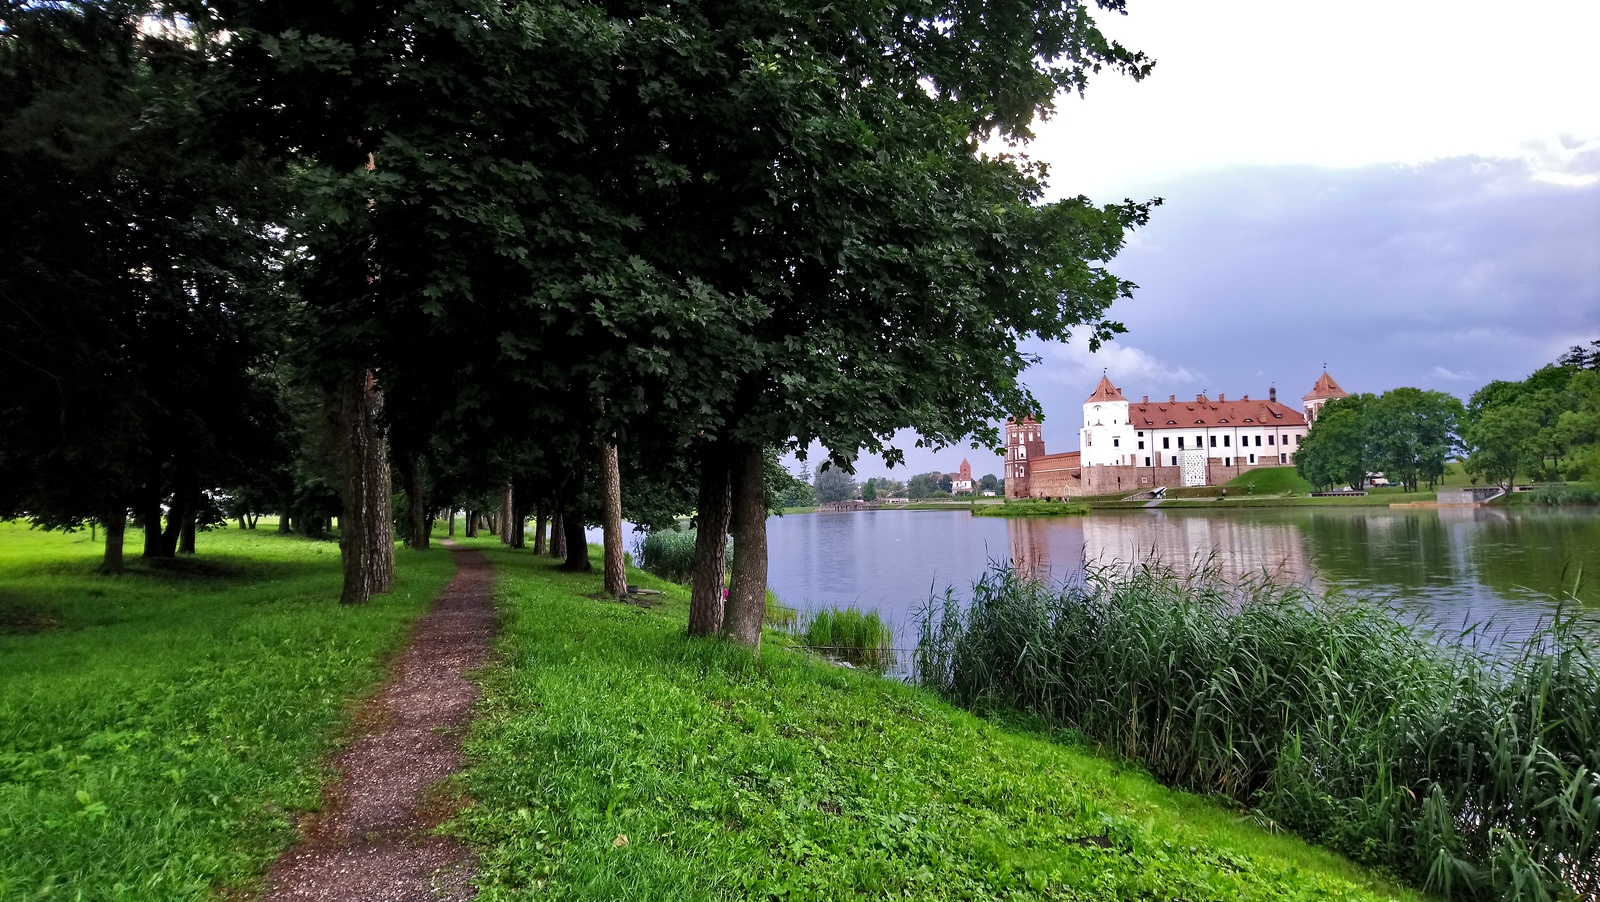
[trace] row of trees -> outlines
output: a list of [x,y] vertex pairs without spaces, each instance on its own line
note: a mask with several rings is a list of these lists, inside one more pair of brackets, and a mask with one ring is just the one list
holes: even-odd
[[1447,461],[1460,458],[1468,475],[1511,488],[1519,474],[1536,479],[1583,479],[1600,475],[1600,341],[1572,348],[1555,363],[1540,369],[1523,381],[1494,381],[1475,392],[1466,405],[1447,393],[1399,387],[1381,395],[1358,394],[1328,402],[1294,457],[1298,473],[1320,489],[1341,485],[1363,489],[1371,473],[1380,472],[1415,492],[1421,482],[1430,488],[1442,477]]
[[[288,527],[319,531],[337,514],[348,603],[385,592],[393,580],[393,534],[425,549],[436,509],[500,510],[516,544],[528,519],[560,525],[574,569],[588,567],[583,525],[604,526],[607,591],[623,592],[621,516],[646,524],[694,510],[699,528],[690,631],[758,643],[766,577],[765,516],[782,486],[773,452],[821,445],[843,471],[862,451],[901,461],[889,437],[913,425],[929,443],[997,442],[996,418],[1038,407],[1019,380],[1022,337],[1100,341],[1122,330],[1106,311],[1134,287],[1105,269],[1151,204],[1044,200],[1044,169],[1015,152],[1061,90],[1079,91],[1102,69],[1142,79],[1151,61],[1101,36],[1085,3],[1030,0],[1016,4],[631,2],[576,6],[539,0],[404,0],[324,5],[244,0],[0,0],[0,298],[9,320],[0,342],[0,513],[57,529],[104,523],[107,569],[117,569],[128,515],[144,526],[147,557],[195,550],[195,533],[222,514],[277,510]],[[731,531],[736,550],[725,604],[724,544]]]
[[[904,498],[914,500],[951,496],[953,483],[948,474],[933,472],[915,475],[905,482],[886,477],[875,477],[858,484],[850,474],[841,469],[832,467],[819,467],[815,473],[812,489],[812,503],[829,503],[857,499],[869,502],[886,498]],[[991,474],[983,477],[976,484],[976,491],[1003,492],[1003,481]]]

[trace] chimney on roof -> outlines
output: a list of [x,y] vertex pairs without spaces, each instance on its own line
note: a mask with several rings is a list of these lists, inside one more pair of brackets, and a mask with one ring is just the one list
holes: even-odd
[[1142,403],[1148,404],[1149,402],[1149,398],[1148,394],[1143,396],[1143,401]]
[[1275,385],[1269,389],[1269,401],[1276,402],[1276,390]]
[[1249,401],[1249,397],[1248,394],[1246,394],[1242,396],[1242,401],[1246,401],[1245,402]]
[[1225,394],[1219,392],[1218,402],[1225,402]]
[[1175,403],[1175,395],[1169,395],[1169,403]]

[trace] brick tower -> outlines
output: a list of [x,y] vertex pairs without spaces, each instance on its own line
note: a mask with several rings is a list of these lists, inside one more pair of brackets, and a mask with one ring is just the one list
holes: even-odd
[[1005,494],[1007,498],[1017,498],[1030,497],[1031,461],[1046,454],[1039,422],[1030,416],[1025,416],[1020,419],[1013,417],[1006,422],[1006,434]]

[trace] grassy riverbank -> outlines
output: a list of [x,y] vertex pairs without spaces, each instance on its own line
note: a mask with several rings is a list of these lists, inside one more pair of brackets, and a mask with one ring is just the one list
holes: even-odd
[[454,567],[445,552],[400,553],[398,591],[362,609],[338,606],[340,571],[337,545],[256,531],[222,530],[199,536],[200,555],[153,567],[131,558],[127,574],[110,578],[96,573],[101,548],[87,536],[34,532],[21,525],[0,523],[0,842],[0,899],[206,900],[224,889],[251,886],[271,859],[294,838],[291,816],[316,807],[324,774],[319,765],[351,713],[351,700],[367,693],[381,674],[383,656],[401,643],[407,626],[447,581]]
[[1396,622],[1380,607],[1252,580],[1232,583],[1213,573],[1187,574],[1150,564],[1093,571],[1081,582],[1052,587],[1000,570],[975,585],[970,605],[950,601],[928,622],[919,654],[919,679],[961,704],[1021,711],[1082,730],[1107,747],[1140,760],[1170,784],[1227,795],[1288,827],[1458,899],[1594,899],[1600,884],[1600,665],[1584,629],[1552,629],[1492,658]]
[[455,826],[478,850],[484,869],[483,901],[519,898],[524,892],[557,899],[917,898],[1279,900],[1410,898],[1333,855],[1254,827],[1234,809],[1162,788],[1137,770],[1060,741],[1035,728],[972,717],[917,689],[818,662],[771,635],[759,661],[720,642],[685,639],[686,591],[641,573],[630,579],[666,591],[664,606],[652,609],[592,600],[598,577],[559,573],[550,562],[479,540],[498,568],[497,596],[505,617],[498,662],[485,672],[482,713],[469,738],[469,770],[459,785],[474,803]]
[[1031,501],[1013,501],[1002,504],[990,505],[973,509],[973,516],[1014,517],[1034,517],[1079,516],[1090,514],[1091,509],[1087,504],[1071,502]]

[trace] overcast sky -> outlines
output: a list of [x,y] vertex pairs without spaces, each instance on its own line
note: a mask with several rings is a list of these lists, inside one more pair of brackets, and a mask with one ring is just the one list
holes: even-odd
[[[1165,202],[1110,268],[1141,287],[1111,313],[1129,333],[1094,355],[1078,344],[1032,346],[1044,360],[1024,376],[1046,411],[1045,439],[1050,452],[1076,450],[1082,403],[1104,368],[1130,398],[1199,393],[1264,396],[1275,383],[1282,399],[1297,404],[1324,365],[1347,390],[1380,392],[1403,384],[1467,395],[1489,379],[1519,379],[1573,344],[1600,338],[1600,51],[1600,1],[1572,0],[1512,4],[1457,0],[1262,3],[1128,0],[1129,16],[1099,15],[1107,34],[1156,58],[1154,74],[1139,84],[1107,73],[1091,82],[1086,98],[1063,97],[1026,152],[1049,163],[1056,196],[1085,194],[1099,202],[1162,197]],[[965,455],[979,474],[1000,471],[998,458],[963,447],[934,453],[909,447],[908,467],[891,475],[954,469]],[[880,462],[862,460],[863,476],[887,473]]]

